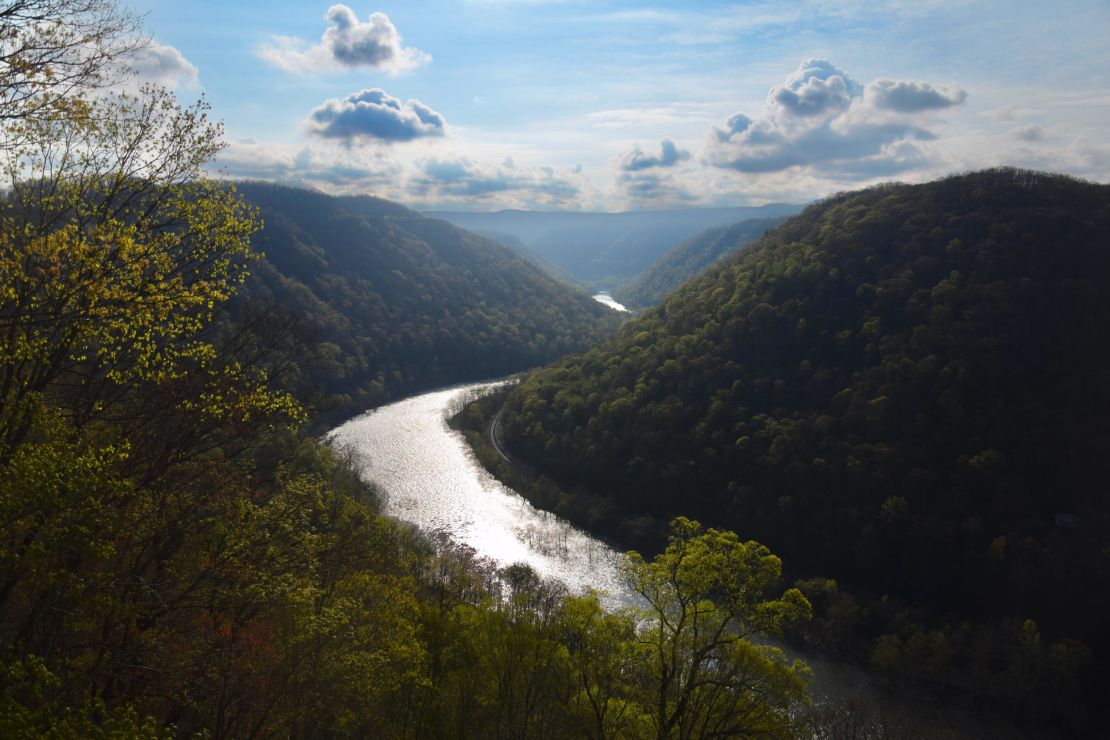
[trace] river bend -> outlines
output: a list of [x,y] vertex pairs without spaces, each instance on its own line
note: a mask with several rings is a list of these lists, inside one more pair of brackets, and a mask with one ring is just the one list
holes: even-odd
[[536,509],[518,494],[501,484],[479,464],[460,433],[448,428],[445,418],[465,401],[500,384],[493,382],[467,385],[420,395],[373,410],[334,429],[328,437],[334,445],[352,450],[363,478],[377,485],[384,495],[383,513],[431,532],[440,531],[503,566],[524,561],[543,576],[559,580],[575,592],[593,588],[609,593],[609,603],[624,601],[617,570],[619,555],[608,546],[548,512]]

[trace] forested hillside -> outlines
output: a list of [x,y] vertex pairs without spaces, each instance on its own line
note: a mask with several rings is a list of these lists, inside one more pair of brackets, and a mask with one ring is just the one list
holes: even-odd
[[614,297],[623,304],[632,308],[642,308],[656,305],[669,293],[716,262],[755,241],[771,228],[781,223],[784,219],[750,219],[728,226],[711,228],[681,243],[669,251],[629,283],[614,291]]
[[1105,659],[1109,645],[1103,619],[1110,604],[1110,504],[1104,493],[1110,459],[1110,187],[1040,173],[1002,169],[952,177],[922,186],[888,185],[831,197],[767,234],[760,242],[673,293],[662,305],[623,327],[616,340],[533,373],[507,398],[502,429],[513,453],[576,491],[588,489],[620,510],[663,520],[679,510],[770,543],[798,575],[828,576],[868,600],[869,610],[822,592],[841,611],[827,620],[825,638],[843,649],[855,627],[872,639],[872,661],[890,672],[953,682],[1026,704],[1065,704],[1081,692],[1080,668],[1091,655]]
[[335,419],[416,389],[507,374],[583,349],[614,330],[618,318],[583,292],[556,280],[506,248],[441,221],[426,218],[399,205],[369,197],[338,197],[268,184],[244,183],[239,189],[247,201],[259,207],[264,226],[251,243],[266,257],[253,267],[240,305],[269,306],[288,316],[301,345],[282,373],[290,387],[312,404],[319,418]]

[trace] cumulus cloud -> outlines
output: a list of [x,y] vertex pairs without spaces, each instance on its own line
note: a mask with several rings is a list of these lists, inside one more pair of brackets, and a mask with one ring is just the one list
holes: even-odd
[[678,149],[671,139],[664,139],[661,143],[661,151],[658,156],[646,155],[637,145],[630,151],[623,154],[618,158],[618,167],[625,172],[633,172],[653,168],[667,168],[672,167],[682,161],[688,160],[691,156],[688,151]]
[[446,121],[443,116],[417,100],[411,99],[404,103],[377,87],[353,93],[342,99],[330,99],[311,112],[306,122],[308,132],[319,137],[340,140],[348,144],[358,140],[377,140],[389,142],[404,142],[420,138],[441,137],[445,134]]
[[616,175],[614,183],[615,194],[624,205],[635,207],[664,207],[689,204],[697,200],[688,186],[680,181],[679,175],[690,169],[678,166],[692,158],[690,152],[681,149],[670,139],[662,139],[658,154],[647,154],[637,146],[617,157],[615,161]]
[[430,55],[417,49],[403,46],[401,36],[386,14],[376,11],[363,23],[347,5],[337,4],[330,7],[324,17],[329,24],[318,44],[310,45],[295,37],[281,36],[272,37],[270,45],[262,47],[257,53],[263,60],[284,71],[300,74],[310,73],[322,69],[337,70],[363,68],[378,69],[390,74],[397,74],[427,63],[432,59]]
[[737,113],[724,126],[712,128],[705,152],[706,161],[715,166],[747,173],[770,173],[797,167],[861,179],[891,175],[926,164],[929,156],[919,144],[936,138],[933,128],[939,112],[964,103],[968,93],[954,85],[934,85],[926,82],[882,79],[863,85],[825,59],[806,59],[782,84],[770,89],[764,114],[757,118]]
[[573,207],[578,204],[581,187],[575,180],[548,167],[511,167],[483,164],[466,157],[447,157],[443,158],[431,158],[419,163],[417,172],[409,179],[408,188],[410,196],[418,201],[434,203],[471,202],[476,199],[494,202],[503,205],[527,205],[533,207]]
[[865,92],[875,107],[882,110],[889,110],[902,113],[915,113],[932,110],[939,110],[961,104],[966,100],[967,92],[955,86],[935,86],[919,81],[899,81],[883,78],[869,84]]
[[784,85],[773,88],[769,95],[770,99],[785,112],[795,116],[819,116],[834,111],[839,112],[847,109],[853,99],[863,94],[861,85],[825,59],[810,59],[802,62],[800,66],[786,81]]
[[153,43],[138,51],[130,62],[136,82],[140,84],[151,83],[163,86],[170,89],[179,89],[194,90],[199,88],[199,74],[197,68],[191,63],[173,46]]

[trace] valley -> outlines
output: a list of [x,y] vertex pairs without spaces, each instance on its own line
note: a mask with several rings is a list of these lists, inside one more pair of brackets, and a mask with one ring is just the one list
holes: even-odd
[[1110,498],[1110,165],[1105,1],[1081,0],[1066,14],[1033,2],[719,4],[601,2],[245,3],[89,0],[0,1],[0,738],[518,740],[914,740],[1096,738],[1110,690]]

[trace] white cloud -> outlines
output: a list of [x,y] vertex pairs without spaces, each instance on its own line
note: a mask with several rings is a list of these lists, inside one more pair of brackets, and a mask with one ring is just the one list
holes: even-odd
[[755,119],[736,113],[724,126],[712,129],[704,154],[707,164],[747,173],[765,173],[802,168],[856,180],[890,176],[926,165],[931,157],[923,143],[934,140],[937,112],[963,104],[968,94],[955,85],[939,86],[917,81],[880,79],[863,86],[827,60],[808,59],[781,85],[771,89],[762,115]]
[[376,140],[390,142],[401,142],[430,137],[442,137],[445,133],[446,122],[443,116],[417,100],[411,99],[404,103],[377,87],[353,93],[342,99],[330,99],[312,112],[306,122],[308,132],[319,137],[341,140],[348,143],[358,140]]
[[634,146],[632,150],[624,153],[618,157],[618,166],[622,171],[631,172],[653,168],[665,168],[672,167],[680,162],[688,160],[692,157],[689,152],[678,148],[671,139],[664,139],[661,143],[661,150],[658,156],[645,154],[638,146]]
[[450,156],[430,158],[417,163],[417,170],[408,182],[407,193],[408,197],[422,203],[475,205],[505,207],[574,208],[579,204],[582,187],[581,180],[572,173],[561,173],[550,167],[521,167],[514,164],[510,166],[481,163],[466,157]]
[[711,111],[716,108],[716,104],[688,104],[640,108],[626,108],[612,109],[590,112],[585,115],[586,120],[595,128],[614,129],[677,124],[693,121],[712,120]]
[[313,188],[333,194],[370,194],[418,208],[460,207],[468,209],[530,208],[545,209],[578,209],[588,202],[596,202],[596,195],[585,176],[578,172],[549,167],[480,161],[455,154],[424,156],[413,159],[397,159],[393,149],[373,148],[348,148],[328,141],[301,147],[271,145],[234,140],[219,156],[215,164],[216,174],[227,179],[255,179]]
[[199,73],[196,67],[191,63],[173,46],[155,43],[151,44],[138,50],[130,62],[136,84],[151,83],[172,89],[199,90]]
[[402,166],[390,158],[387,152],[376,150],[351,150],[328,145],[293,147],[262,143],[252,140],[231,141],[226,149],[219,154],[214,164],[218,175],[232,179],[255,179],[314,188],[333,193],[371,193],[396,198],[393,188],[403,170]]
[[956,86],[935,86],[919,81],[901,81],[882,78],[867,86],[865,93],[870,99],[871,104],[878,109],[912,114],[932,110],[939,110],[962,104],[966,99],[968,93]]
[[270,64],[285,71],[300,74],[307,74],[321,70],[335,70],[365,68],[379,69],[389,74],[397,74],[431,62],[431,56],[425,52],[402,45],[402,37],[385,13],[375,12],[363,23],[347,5],[337,4],[330,7],[324,17],[329,24],[318,44],[310,45],[297,37],[273,36],[270,44],[259,49],[258,56]]
[[618,197],[631,208],[644,208],[689,207],[703,200],[703,194],[697,192],[680,178],[667,173],[642,171],[618,173],[615,183]]

